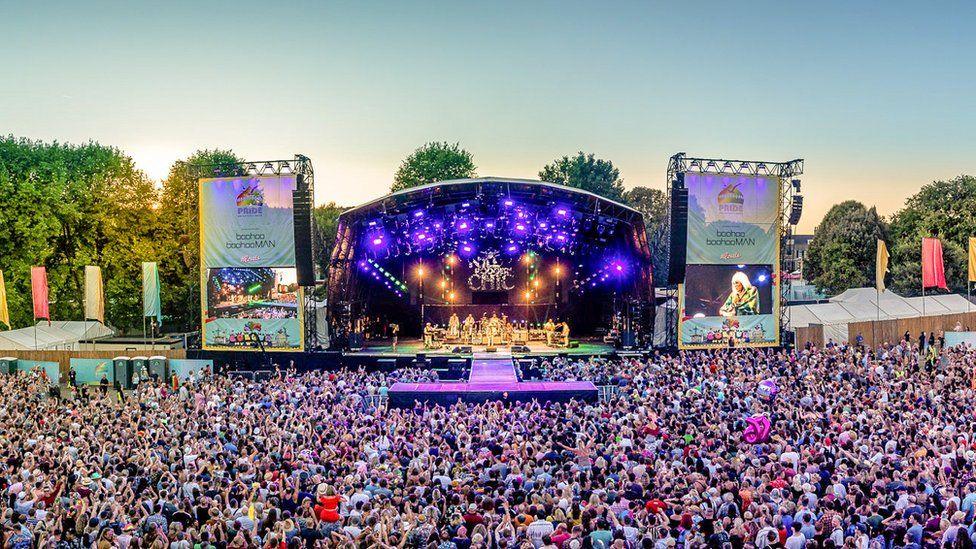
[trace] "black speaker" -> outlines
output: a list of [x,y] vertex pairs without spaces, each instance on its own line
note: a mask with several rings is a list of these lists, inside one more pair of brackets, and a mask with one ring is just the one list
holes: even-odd
[[363,333],[350,333],[349,336],[349,346],[350,350],[360,350],[364,348],[365,344],[365,339]]
[[794,195],[792,201],[791,209],[790,214],[788,220],[789,225],[797,225],[800,219],[802,214],[803,202],[803,195]]
[[306,287],[315,285],[314,262],[312,244],[312,219],[313,199],[310,191],[304,184],[304,176],[298,174],[298,184],[296,189],[293,193],[293,214],[297,281],[300,286]]
[[569,340],[567,347],[570,348],[579,348],[580,344],[580,342],[576,340],[571,340],[570,342]]
[[670,285],[683,283],[685,275],[687,238],[688,210],[688,190],[684,187],[683,174],[679,174],[679,178],[674,184],[671,191],[670,218],[670,245],[667,283]]

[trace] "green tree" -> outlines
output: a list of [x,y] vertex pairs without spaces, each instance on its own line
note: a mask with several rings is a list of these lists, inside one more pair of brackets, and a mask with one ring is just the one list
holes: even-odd
[[131,159],[116,149],[91,142],[81,145],[50,143],[8,137],[0,139],[0,229],[6,237],[0,240],[0,267],[5,273],[13,327],[23,327],[33,323],[30,294],[30,266],[46,266],[48,273],[52,318],[80,321],[83,317],[84,265],[98,265],[102,267],[106,293],[106,321],[123,331],[134,328],[126,298],[136,294],[135,266],[142,255],[153,256],[154,244],[156,190],[151,181],[135,167]]
[[888,227],[874,207],[868,208],[859,202],[850,199],[831,208],[817,227],[804,260],[804,276],[821,290],[831,295],[853,288],[873,285],[875,274],[875,262],[878,238],[887,241]]
[[623,193],[623,202],[642,213],[647,231],[647,236],[652,258],[654,283],[660,286],[667,275],[667,236],[664,232],[668,211],[667,197],[664,191],[647,187],[637,186]]
[[608,160],[596,159],[592,153],[588,154],[581,151],[574,156],[564,156],[543,167],[539,174],[540,180],[564,185],[588,191],[611,200],[624,202],[624,190],[623,181],[619,175],[619,170]]
[[317,207],[313,212],[313,217],[315,229],[313,236],[314,247],[317,253],[317,266],[323,276],[327,276],[328,270],[333,249],[336,241],[339,215],[349,208],[336,205],[334,201]]
[[230,150],[199,150],[184,160],[174,163],[163,183],[159,204],[160,218],[159,237],[160,245],[158,258],[161,283],[161,297],[166,328],[190,331],[200,329],[200,293],[199,180],[188,166],[213,166],[221,173],[227,173],[232,165],[244,161]]
[[458,143],[436,142],[429,142],[416,150],[403,160],[395,174],[391,192],[395,192],[406,189],[445,180],[474,177],[476,168],[471,153],[461,148]]
[[967,258],[968,238],[976,235],[976,176],[961,175],[949,180],[935,181],[922,187],[917,193],[906,200],[905,207],[894,214],[891,221],[892,249],[890,285],[894,290],[907,295],[917,295],[921,293],[921,237],[939,237],[942,243],[946,278],[950,290],[965,293],[968,273]]

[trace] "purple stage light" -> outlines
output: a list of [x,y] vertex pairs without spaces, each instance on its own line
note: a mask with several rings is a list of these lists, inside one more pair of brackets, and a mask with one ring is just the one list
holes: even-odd
[[560,208],[556,210],[557,215],[565,217],[567,214],[568,216],[568,211],[564,208]]
[[510,207],[514,204],[513,200],[509,199],[505,199],[502,204],[506,207]]
[[519,232],[523,232],[527,229],[524,223],[517,223],[515,226],[515,230]]
[[507,245],[505,249],[508,254],[516,254],[518,251],[518,247],[516,244],[512,243],[512,244]]
[[418,218],[423,216],[424,214],[425,213],[421,210],[417,210],[419,211],[414,212],[413,216]]

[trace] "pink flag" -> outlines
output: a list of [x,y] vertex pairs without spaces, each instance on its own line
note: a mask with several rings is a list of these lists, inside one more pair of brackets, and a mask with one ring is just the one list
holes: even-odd
[[940,240],[936,238],[923,238],[922,243],[922,284],[923,288],[935,288],[948,289],[945,277],[942,246]]
[[35,319],[45,319],[50,321],[48,290],[48,284],[46,270],[44,267],[31,267],[31,278],[33,305],[33,313]]

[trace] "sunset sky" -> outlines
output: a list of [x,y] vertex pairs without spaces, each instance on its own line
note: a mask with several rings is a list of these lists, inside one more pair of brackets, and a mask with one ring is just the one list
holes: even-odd
[[318,2],[185,1],[153,2],[0,2],[4,33],[0,48],[0,132],[42,140],[70,142],[93,140],[126,150],[151,177],[162,178],[172,162],[199,148],[229,148],[254,161],[308,155],[316,168],[317,200],[353,205],[386,193],[400,159],[428,140],[457,141],[473,153],[479,174],[531,178],[550,160],[582,149],[615,162],[627,184],[663,188],[667,157],[682,150],[693,156],[775,161],[804,157],[806,208],[800,231],[810,231],[829,206],[846,198],[858,199],[889,215],[924,183],[976,170],[976,2],[827,1],[813,2]]

